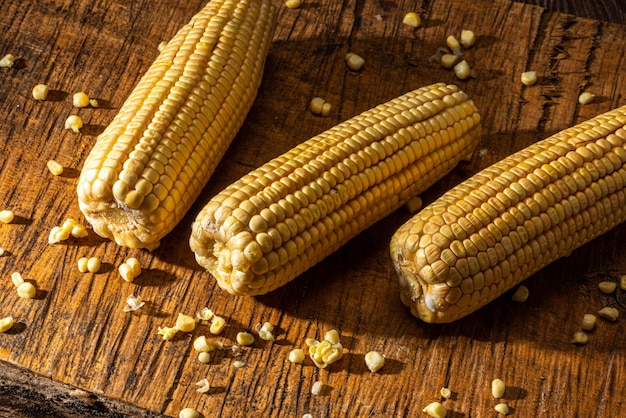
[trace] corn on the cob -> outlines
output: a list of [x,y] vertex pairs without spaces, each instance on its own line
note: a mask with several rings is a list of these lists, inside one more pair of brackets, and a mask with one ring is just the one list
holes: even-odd
[[206,183],[243,122],[254,100],[261,81],[264,64],[275,26],[275,8],[269,0],[212,0],[173,37],[142,78],[111,123],[100,136],[85,162],[77,187],[80,209],[99,235],[113,239],[120,245],[153,249],[158,247],[160,239],[180,221]]
[[399,276],[402,301],[411,308],[413,314],[428,322],[449,322],[467,315],[489,302],[545,266],[612,228],[626,219],[625,199],[626,169],[626,105],[567,129],[534,144],[481,171],[444,194],[398,229],[391,239],[390,252]]
[[462,159],[468,157],[478,143],[480,132],[480,118],[474,103],[455,86],[440,83],[415,90],[363,113],[301,144],[241,178],[213,198],[198,215],[193,225],[190,244],[198,262],[213,274],[221,287],[233,294],[263,294],[285,284],[327,256],[361,231],[395,210],[449,172]]

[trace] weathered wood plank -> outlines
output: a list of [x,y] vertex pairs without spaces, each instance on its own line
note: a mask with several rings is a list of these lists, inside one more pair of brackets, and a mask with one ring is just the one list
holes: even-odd
[[[0,69],[0,208],[11,208],[18,216],[18,223],[0,226],[0,245],[10,253],[0,263],[0,316],[13,315],[19,323],[13,331],[0,337],[0,358],[52,380],[140,407],[154,414],[175,415],[182,406],[193,406],[208,416],[303,416],[415,416],[448,385],[456,395],[445,403],[458,417],[491,415],[490,380],[500,376],[511,386],[506,398],[518,416],[611,416],[625,401],[624,323],[600,322],[588,346],[576,347],[569,342],[583,315],[609,303],[624,312],[624,292],[611,296],[598,294],[597,281],[626,272],[622,226],[527,280],[532,296],[526,304],[512,305],[506,295],[470,317],[449,325],[426,325],[411,317],[399,301],[398,287],[387,249],[392,232],[411,215],[401,210],[371,228],[292,283],[258,299],[228,297],[195,262],[187,244],[191,222],[204,203],[219,190],[263,162],[343,120],[406,91],[435,81],[458,82],[452,73],[427,60],[450,34],[471,27],[479,36],[475,47],[465,53],[478,78],[460,83],[482,110],[485,132],[480,152],[423,195],[426,203],[463,178],[506,155],[559,130],[622,104],[626,93],[622,52],[626,49],[626,27],[555,13],[520,3],[482,0],[390,1],[317,1],[293,11],[279,5],[279,22],[258,98],[241,132],[188,216],[154,253],[119,248],[95,236],[49,247],[47,232],[68,217],[81,218],[74,195],[77,173],[98,132],[111,118],[155,55],[158,43],[174,33],[204,2],[194,0],[177,5],[171,2],[78,1],[0,1],[1,54],[9,50],[21,59],[15,69]],[[233,356],[226,351],[209,365],[197,363],[189,334],[165,343],[155,333],[159,326],[172,325],[179,312],[193,314],[206,305],[229,320],[220,341],[231,345],[237,332],[267,320],[278,325],[278,340],[272,345],[258,342],[239,357],[247,365],[239,370],[232,367]],[[288,351],[331,328],[339,329],[348,354],[327,370],[287,363]],[[7,276],[15,270],[37,283],[38,299],[29,301],[18,299]],[[121,281],[115,267],[130,255],[140,259],[146,271],[132,284]],[[101,109],[71,109],[69,94],[82,89],[104,102]],[[100,255],[106,266],[96,275],[78,273],[74,264],[80,256]],[[387,365],[379,374],[370,374],[363,362],[363,355],[374,348],[387,355]],[[312,96],[322,96],[335,105],[329,118],[314,117],[306,109]],[[344,70],[343,56],[353,50],[366,58],[366,67],[358,75]],[[415,8],[424,12],[425,26],[414,31],[399,24],[404,13]],[[62,129],[69,113],[79,113],[88,125],[80,136]],[[42,81],[55,90],[52,101],[36,102],[30,98],[30,89]],[[148,305],[134,314],[122,312],[126,296],[140,293]],[[527,89],[518,81],[521,71],[537,69],[541,82]],[[69,168],[62,177],[51,177],[44,165],[52,157]],[[580,107],[576,99],[583,88],[595,92],[600,100]],[[195,383],[206,376],[212,387],[208,395],[195,393]],[[309,389],[317,379],[327,385],[323,396],[312,396]],[[200,324],[193,336],[209,333],[206,324]]]

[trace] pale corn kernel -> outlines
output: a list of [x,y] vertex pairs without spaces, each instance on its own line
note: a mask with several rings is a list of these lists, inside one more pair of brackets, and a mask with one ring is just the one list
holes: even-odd
[[224,318],[220,317],[221,316],[214,315],[211,321],[210,330],[209,328],[210,333],[216,335],[221,333],[225,327],[226,323]]
[[611,321],[615,321],[617,320],[619,316],[619,312],[616,308],[610,307],[604,307],[598,311],[598,315],[606,319]]
[[186,315],[182,313],[179,313],[176,322],[176,328],[181,331],[186,333],[191,332],[195,329],[196,323],[193,317]]
[[211,360],[211,355],[209,352],[203,351],[198,354],[198,360],[202,363],[206,364],[210,362]]
[[0,257],[4,256],[6,253],[5,249],[1,247],[0,248]]
[[581,328],[586,331],[588,331],[592,330],[595,326],[595,325],[597,318],[595,315],[591,314],[584,314],[581,325]]
[[35,287],[32,283],[28,282],[24,282],[17,287],[17,293],[20,298],[29,299],[33,299],[36,295],[36,289]]
[[324,103],[323,103],[320,115],[324,117],[328,117],[330,115],[332,107],[331,103],[326,102]]
[[73,101],[73,106],[79,108],[87,107],[89,104],[89,96],[85,93],[81,91],[74,94],[73,93],[72,103]]
[[295,9],[300,7],[301,5],[301,0],[288,0],[285,2],[285,6],[290,9]]
[[201,393],[205,393],[209,392],[210,388],[210,385],[207,378],[203,378],[203,379],[195,383],[196,386],[200,386],[196,389],[196,392]]
[[12,282],[14,285],[16,287],[24,283],[24,280],[20,272],[14,272],[11,274],[11,278]]
[[440,391],[441,396],[446,399],[450,399],[452,397],[452,393],[450,389],[446,387],[442,387]]
[[253,335],[247,332],[240,332],[236,335],[236,339],[238,343],[244,346],[248,346],[253,344],[255,339]]
[[350,70],[355,71],[360,71],[362,68],[365,62],[363,58],[357,54],[350,52],[346,54],[345,59],[347,65]]
[[14,65],[15,59],[14,55],[10,54],[7,54],[1,58],[0,61],[0,68],[10,68]]
[[579,95],[578,102],[582,105],[584,105],[589,104],[593,102],[595,98],[595,94],[588,92],[584,92]]
[[138,259],[134,257],[131,257],[126,260],[126,264],[128,264],[132,270],[132,271],[136,278],[141,272],[141,265]]
[[323,389],[323,384],[321,381],[317,381],[312,385],[311,392],[312,394],[317,396],[321,394]]
[[471,30],[463,29],[461,32],[460,40],[460,44],[465,48],[469,48],[474,45],[476,41],[476,37],[475,33]]
[[84,273],[88,272],[88,258],[86,257],[82,257],[78,259],[77,264],[79,272]]
[[71,115],[66,119],[65,124],[65,129],[71,130],[76,133],[78,133],[83,126],[83,122],[81,118],[77,115]]
[[411,198],[405,205],[409,213],[415,213],[420,210],[423,206],[423,202],[421,198],[417,196]]
[[466,60],[464,60],[453,66],[455,76],[461,80],[465,80],[471,76],[471,70],[469,65]]
[[212,319],[214,315],[214,314],[211,309],[207,308],[209,307],[204,307],[197,315],[198,319],[207,321]]
[[293,349],[289,352],[288,359],[289,361],[293,363],[300,364],[304,361],[305,355],[305,354],[303,349],[296,348],[298,349]]
[[315,340],[307,339],[306,343],[309,347],[309,356],[318,368],[324,368],[333,363],[339,360],[343,357],[343,348],[339,341],[339,333],[335,330],[331,330],[325,333],[324,340],[320,342]]
[[512,296],[511,301],[521,303],[526,302],[529,296],[529,290],[526,286],[522,285],[520,285],[516,290]]
[[311,347],[314,346],[319,345],[319,341],[316,340],[312,338],[306,338],[305,341],[305,345],[306,343],[307,347]]
[[589,337],[587,333],[583,331],[578,331],[576,332],[575,332],[571,341],[572,344],[576,344],[581,345],[587,344],[589,340]]
[[194,349],[199,352],[209,352],[214,350],[215,348],[213,344],[207,340],[206,336],[199,336],[194,340],[193,345]]
[[460,43],[454,35],[449,35],[446,39],[446,44],[450,50],[452,50],[453,54],[458,55],[459,52],[461,47]]
[[13,212],[10,210],[0,210],[0,222],[7,224],[9,224],[14,221],[15,217]]
[[521,81],[523,85],[527,86],[531,86],[537,83],[537,72],[535,71],[526,71],[521,74]]
[[385,362],[385,357],[376,351],[371,351],[366,354],[364,358],[366,365],[371,372],[376,372],[384,366]]
[[270,322],[266,322],[258,328],[257,331],[260,338],[265,341],[274,341],[275,338],[273,334],[274,327],[273,324],[269,323]]
[[99,257],[90,257],[87,261],[87,270],[91,273],[98,273],[101,267],[101,261]]
[[240,360],[237,360],[233,362],[232,365],[234,368],[240,368],[245,366],[245,364],[244,362]]
[[626,275],[622,275],[620,278],[620,289],[626,291]]
[[0,320],[0,333],[3,333],[8,331],[12,328],[14,324],[14,320],[12,316],[8,316],[1,319]]
[[440,62],[442,67],[448,69],[453,68],[456,63],[458,62],[459,58],[457,55],[451,54],[443,54],[441,57]]
[[599,290],[603,293],[607,294],[611,294],[615,291],[617,287],[617,283],[612,281],[603,281],[598,284],[598,286]]
[[132,282],[135,278],[135,276],[131,267],[126,263],[122,263],[118,268],[118,270],[121,276],[124,280],[128,282]]
[[432,402],[423,409],[423,413],[424,412],[429,416],[435,418],[445,418],[447,414],[447,409],[439,402]]
[[168,43],[167,41],[162,41],[157,45],[157,49],[160,53],[161,52],[167,47]]
[[417,13],[413,12],[408,12],[410,13],[406,13],[403,19],[402,23],[407,26],[414,28],[417,28],[421,26],[422,20],[421,16]]
[[75,238],[82,238],[88,236],[88,232],[85,226],[81,224],[75,224],[71,229],[70,235]]
[[510,410],[507,404],[503,403],[498,403],[494,408],[494,410],[500,414],[504,415],[508,415],[510,411]]
[[199,412],[192,408],[183,408],[179,413],[179,418],[200,418],[200,416]]
[[97,99],[93,98],[90,98],[89,101],[89,106],[95,108],[99,107],[99,103]]
[[322,107],[325,102],[323,98],[319,97],[315,97],[311,100],[309,108],[312,113],[318,115],[320,115],[322,111]]
[[504,381],[498,378],[499,379],[494,379],[491,384],[491,386],[492,396],[497,399],[499,399],[503,397],[506,389]]
[[46,100],[47,96],[48,96],[49,90],[48,86],[45,84],[37,84],[37,85],[33,87],[32,94],[33,98],[36,100]]
[[313,418],[313,416],[311,414],[307,413],[303,415],[302,418]]
[[179,330],[177,328],[173,327],[159,327],[157,333],[162,336],[163,340],[164,340],[168,341],[173,339]]
[[48,169],[53,175],[58,176],[62,174],[63,172],[63,166],[56,161],[54,160],[48,160],[46,164],[46,165]]
[[336,344],[340,342],[340,339],[338,331],[334,329],[330,329],[332,330],[327,331],[324,336],[324,340],[326,340],[333,344]]

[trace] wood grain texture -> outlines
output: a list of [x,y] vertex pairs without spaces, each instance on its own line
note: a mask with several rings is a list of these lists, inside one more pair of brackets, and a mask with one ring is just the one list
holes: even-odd
[[[624,347],[626,343],[624,320],[599,322],[586,347],[569,343],[584,314],[610,304],[626,316],[626,292],[601,295],[596,283],[626,273],[625,229],[622,225],[525,281],[532,295],[525,304],[511,304],[509,293],[471,316],[449,325],[428,325],[412,317],[400,303],[398,284],[387,249],[391,235],[410,215],[402,209],[371,228],[293,282],[269,295],[253,298],[228,296],[195,262],[187,243],[192,220],[211,196],[253,168],[339,122],[414,88],[439,81],[459,83],[481,109],[485,133],[478,153],[422,196],[427,203],[452,185],[501,158],[548,135],[625,103],[626,81],[622,51],[626,50],[626,26],[553,12],[531,5],[505,0],[433,0],[427,1],[319,0],[290,11],[278,1],[278,25],[267,62],[264,81],[246,123],[192,210],[155,252],[128,250],[95,236],[48,246],[48,231],[69,217],[80,218],[74,190],[78,172],[98,133],[104,128],[155,56],[158,43],[170,36],[204,4],[201,0],[183,2],[103,0],[23,1],[0,0],[0,55],[10,51],[19,59],[15,68],[0,70],[0,205],[16,212],[17,222],[0,226],[0,244],[9,254],[0,258],[0,316],[13,315],[18,323],[10,333],[0,335],[0,358],[45,378],[144,409],[145,414],[176,415],[181,407],[195,406],[205,416],[361,416],[394,417],[419,416],[424,405],[439,399],[439,388],[447,385],[455,395],[444,402],[452,417],[494,416],[490,380],[499,376],[509,385],[505,398],[516,416],[615,416],[626,400]],[[200,323],[195,332],[164,343],[156,333],[158,326],[172,326],[179,312],[193,314],[206,305],[227,319],[228,326],[218,340],[230,345],[238,332],[268,320],[278,326],[276,343],[256,343],[239,357],[247,366],[233,369],[233,356],[226,350],[207,366],[198,362],[192,347],[193,337],[208,333],[208,324]],[[324,370],[287,362],[288,351],[332,328],[339,329],[347,353],[341,361]],[[427,60],[449,35],[465,28],[475,29],[479,42],[464,55],[476,72],[476,79],[458,82],[452,73]],[[18,270],[39,288],[36,300],[19,300],[8,275]],[[132,284],[122,281],[115,270],[128,256],[137,256],[145,270]],[[72,109],[70,95],[82,89],[103,103],[101,109]],[[76,259],[93,255],[101,256],[105,266],[98,275],[78,273]],[[364,353],[374,349],[384,353],[388,362],[380,372],[372,375],[364,366]],[[310,99],[320,95],[334,105],[329,118],[314,117],[306,108]],[[346,71],[342,58],[351,50],[366,58],[366,66],[359,74]],[[399,23],[408,10],[420,10],[425,18],[424,26],[414,31]],[[66,116],[78,113],[87,124],[80,135],[62,129]],[[36,102],[30,96],[31,87],[43,81],[53,90],[50,101]],[[122,312],[127,295],[139,294],[148,304],[135,314]],[[537,71],[541,81],[530,89],[521,85],[519,75],[530,68]],[[44,165],[52,157],[68,168],[61,177],[52,177]],[[598,96],[593,104],[581,107],[576,98],[585,88]],[[206,376],[213,389],[207,394],[196,393],[195,383]],[[312,396],[310,389],[318,379],[326,385],[322,396]],[[34,416],[15,405],[16,416]],[[9,402],[13,395],[5,396],[0,384],[0,400]]]

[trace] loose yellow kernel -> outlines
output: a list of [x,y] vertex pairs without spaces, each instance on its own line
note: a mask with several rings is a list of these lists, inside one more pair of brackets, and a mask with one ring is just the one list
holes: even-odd
[[461,31],[460,44],[465,48],[469,48],[474,45],[476,41],[476,37],[475,33],[471,30],[468,30],[464,29]]
[[523,285],[520,285],[516,290],[512,296],[511,300],[514,302],[517,302],[521,303],[527,301],[527,300],[529,296],[529,291],[527,287]]
[[295,9],[301,6],[301,0],[287,0],[284,5],[290,9]]
[[617,320],[619,316],[619,312],[616,308],[610,307],[605,307],[598,311],[598,315],[602,317],[611,321],[615,321]]
[[510,411],[508,405],[504,403],[498,403],[494,408],[494,410],[500,414],[504,415],[508,415]]
[[7,224],[12,223],[15,217],[14,214],[11,210],[0,210],[0,222]]
[[48,86],[44,84],[38,84],[33,88],[32,93],[32,95],[35,100],[46,100],[49,90]]
[[191,408],[183,408],[179,413],[179,418],[200,418],[200,415],[195,409]]
[[319,97],[314,97],[311,101],[309,106],[310,110],[313,114],[320,115],[322,111],[322,107],[325,102],[323,98]]
[[598,284],[598,286],[599,290],[603,293],[607,294],[611,294],[615,291],[617,287],[617,283],[612,281],[603,281]]
[[139,275],[141,272],[141,267],[140,263],[137,258],[133,257],[131,257],[126,260],[126,264],[128,264],[131,268],[135,277]]
[[414,12],[410,12],[406,14],[405,15],[403,19],[403,24],[413,28],[417,28],[421,25],[422,21],[421,16],[417,13]]
[[211,321],[210,330],[209,328],[210,333],[216,335],[221,333],[225,327],[226,323],[224,318],[220,317],[221,316],[214,315]]
[[46,164],[48,169],[53,175],[58,176],[62,174],[63,172],[63,166],[56,161],[54,160],[48,160]]
[[423,409],[423,413],[424,412],[431,417],[436,418],[445,418],[447,414],[447,410],[441,403],[437,402],[432,402]]
[[198,360],[202,363],[206,364],[210,362],[211,360],[211,354],[208,352],[203,351],[198,354]]
[[526,71],[521,74],[521,81],[523,85],[527,86],[531,86],[537,83],[537,72],[535,71]]
[[583,345],[588,343],[589,339],[588,335],[586,332],[582,331],[578,331],[576,332],[575,332],[571,341],[572,342],[570,343]]
[[442,67],[448,69],[453,68],[456,63],[457,63],[459,58],[457,55],[451,54],[443,54],[441,57],[440,62]]
[[159,327],[157,333],[162,336],[163,340],[171,340],[174,338],[178,331],[178,329],[174,327]]
[[9,316],[1,319],[0,320],[0,333],[2,333],[6,332],[12,328],[14,324],[14,320],[13,317]]
[[81,91],[82,92],[78,92],[73,95],[73,106],[79,108],[87,107],[89,104],[89,96],[85,93]]
[[446,387],[442,387],[440,391],[440,393],[443,398],[447,399],[451,398],[452,394],[451,390],[450,389]]
[[196,386],[200,386],[196,389],[196,392],[201,393],[205,393],[209,392],[210,388],[210,386],[207,378],[203,378],[203,379],[195,383]]
[[177,329],[183,332],[191,332],[195,329],[196,323],[193,317],[180,313],[179,313],[176,321],[176,325],[175,325]]
[[273,336],[274,325],[269,322],[265,322],[264,324],[259,326],[257,330],[259,336],[262,340],[267,341],[274,341],[274,334]]
[[245,364],[243,361],[237,360],[232,363],[233,367],[238,368],[240,368],[246,365]]
[[582,105],[590,104],[594,101],[595,95],[592,93],[588,92],[585,92],[581,93],[578,99],[579,103]]
[[126,263],[122,263],[118,268],[118,270],[121,276],[124,280],[128,282],[132,282],[133,281],[135,277],[132,268]]
[[89,106],[95,108],[99,107],[99,101],[98,103],[97,99],[91,98],[89,100]]
[[214,345],[207,340],[206,336],[198,336],[194,341],[193,346],[196,351],[203,352],[209,352],[214,350],[215,349]]
[[247,332],[239,332],[236,337],[237,342],[242,345],[247,346],[251,345],[254,343],[254,339],[253,335]]
[[376,372],[381,369],[384,365],[385,359],[383,355],[376,351],[371,351],[366,354],[364,358],[366,365],[371,372]]
[[33,299],[36,295],[36,289],[34,285],[32,283],[28,282],[24,282],[17,287],[17,293],[20,298],[29,299]]
[[299,364],[303,362],[305,357],[304,350],[302,349],[298,349],[298,348],[290,351],[288,358],[290,362]]
[[591,330],[595,327],[596,319],[597,319],[595,315],[591,314],[584,314],[583,319],[581,324],[581,328],[586,331],[590,331]]
[[91,273],[98,273],[101,267],[101,261],[99,257],[90,257],[87,261],[87,270]]
[[78,133],[83,126],[83,122],[81,118],[79,116],[75,115],[71,115],[66,119],[65,124],[65,129],[71,130],[76,133]]
[[0,61],[0,68],[10,68],[14,65],[15,59],[14,55],[10,54],[7,54],[1,58]]
[[455,76],[461,80],[465,80],[471,76],[471,70],[467,61],[464,60],[453,66]]
[[78,259],[77,263],[78,269],[81,273],[84,273],[88,272],[88,258],[86,257],[82,257]]
[[81,224],[75,224],[71,229],[70,235],[75,238],[82,238],[88,236],[88,232],[85,226]]
[[0,248],[0,257],[4,256],[6,253],[5,249],[1,247]]
[[364,64],[364,59],[360,56],[354,53],[350,52],[346,54],[345,59],[347,65],[349,69],[353,71],[357,71],[361,70]]
[[321,116],[326,117],[328,117],[329,116],[331,112],[332,106],[330,103],[326,102],[322,105],[321,114]]
[[494,379],[492,382],[491,386],[492,390],[492,396],[497,399],[499,399],[503,397],[505,392],[505,383],[500,379]]
[[24,280],[20,272],[14,272],[11,274],[11,278],[12,282],[16,287],[24,283]]
[[211,318],[215,315],[214,314],[208,307],[204,307],[197,315],[198,319],[207,321],[213,319]]
[[311,392],[312,394],[317,396],[321,394],[324,386],[322,382],[318,381],[317,381],[312,385]]
[[454,35],[449,35],[446,39],[446,43],[448,47],[451,51],[452,50],[453,54],[457,55],[459,54],[461,45],[457,39]]

